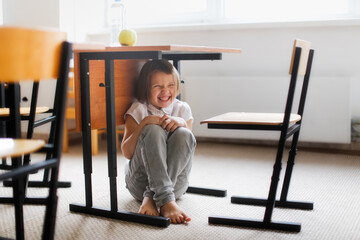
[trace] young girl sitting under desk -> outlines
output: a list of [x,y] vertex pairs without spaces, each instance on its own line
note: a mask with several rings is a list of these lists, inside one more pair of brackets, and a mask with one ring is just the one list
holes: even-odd
[[144,65],[137,80],[135,90],[135,100],[125,115],[125,131],[121,147],[124,156],[129,160],[125,169],[126,186],[135,199],[143,202],[138,213],[156,216],[168,217],[171,223],[187,223],[192,219],[181,210],[175,201],[186,192],[196,143],[195,136],[191,133],[193,118],[189,104],[176,99],[180,88],[180,81],[178,73],[171,63],[165,60],[151,60]]

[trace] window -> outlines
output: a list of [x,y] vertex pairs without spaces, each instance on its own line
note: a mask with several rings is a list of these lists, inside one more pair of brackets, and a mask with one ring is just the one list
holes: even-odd
[[[194,0],[121,0],[125,5],[126,9],[125,20],[125,26],[131,28],[147,28],[159,26],[176,26],[209,25],[237,23],[239,24],[248,23],[286,22],[340,20],[353,19],[360,19],[360,0]],[[72,36],[74,40],[81,41],[90,33],[102,33],[107,34],[110,30],[109,17],[110,12],[109,7],[116,0],[107,0],[103,1],[95,0],[60,0],[61,10],[61,16],[60,25]]]
[[355,19],[360,19],[360,5],[358,0],[198,0],[194,1],[190,0],[184,0],[180,1],[176,0],[129,0],[125,2],[127,11],[127,21],[129,26],[136,27],[140,26],[144,27],[158,25],[166,25],[209,24],[240,23],[269,22],[299,21],[318,20]]
[[162,25],[167,24],[167,25],[190,24],[194,22],[205,22],[207,17],[209,16],[209,7],[210,5],[208,0],[183,0],[179,1],[169,0],[153,0],[149,1],[139,0],[131,0],[125,2],[126,8],[126,20],[128,25],[135,26],[158,25]]
[[244,22],[272,22],[295,21],[318,20],[329,20],[340,19],[359,18],[359,9],[355,0],[273,0],[269,1],[259,0],[225,0],[224,5],[224,16],[227,21]]

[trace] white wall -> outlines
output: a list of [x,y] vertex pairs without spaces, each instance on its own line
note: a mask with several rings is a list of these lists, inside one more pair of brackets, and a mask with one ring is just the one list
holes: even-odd
[[[59,29],[60,24],[59,13],[59,0],[30,0],[32,1],[24,0],[3,0],[3,21],[4,25],[43,28]],[[38,101],[39,106],[48,106],[52,104],[55,85],[55,81],[43,81],[40,85]],[[28,102],[22,102],[21,106],[29,106],[31,97],[32,84],[24,81],[21,85],[21,93],[22,97],[26,96],[29,100]],[[36,129],[37,132],[48,132],[49,126],[43,126]],[[22,122],[22,130],[25,131],[27,125]]]
[[30,0],[32,1],[24,0],[3,0],[3,10],[4,25],[14,25],[34,27],[46,27],[59,28],[59,0]]

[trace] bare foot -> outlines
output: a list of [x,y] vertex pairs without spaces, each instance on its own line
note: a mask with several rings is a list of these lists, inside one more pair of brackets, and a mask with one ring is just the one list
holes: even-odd
[[143,200],[142,205],[141,205],[139,210],[138,213],[154,216],[159,216],[159,214],[158,210],[154,201],[151,197],[145,197]]
[[169,218],[171,223],[175,224],[180,223],[186,223],[192,220],[191,219],[191,218],[186,215],[179,207],[176,203],[175,201],[171,201],[167,203],[160,208],[160,212],[161,216]]

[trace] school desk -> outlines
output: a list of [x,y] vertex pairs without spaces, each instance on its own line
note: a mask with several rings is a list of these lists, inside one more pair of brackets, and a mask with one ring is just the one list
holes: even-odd
[[[130,212],[118,210],[117,191],[117,163],[116,158],[117,154],[115,134],[116,125],[124,124],[123,116],[130,105],[133,98],[133,80],[138,74],[143,64],[150,59],[164,59],[171,60],[176,68],[180,71],[180,62],[187,60],[220,60],[223,53],[241,53],[241,49],[221,48],[198,46],[170,45],[152,46],[108,47],[104,49],[78,49],[74,46],[75,99],[76,129],[82,132],[83,150],[83,163],[85,182],[85,204],[70,204],[70,211],[121,220],[134,222],[162,227],[167,227],[170,223],[169,218],[151,216]],[[110,196],[110,208],[106,209],[93,206],[92,177],[91,129],[107,128],[107,149]],[[226,195],[226,190],[209,189],[189,187],[188,192],[215,195]]]

